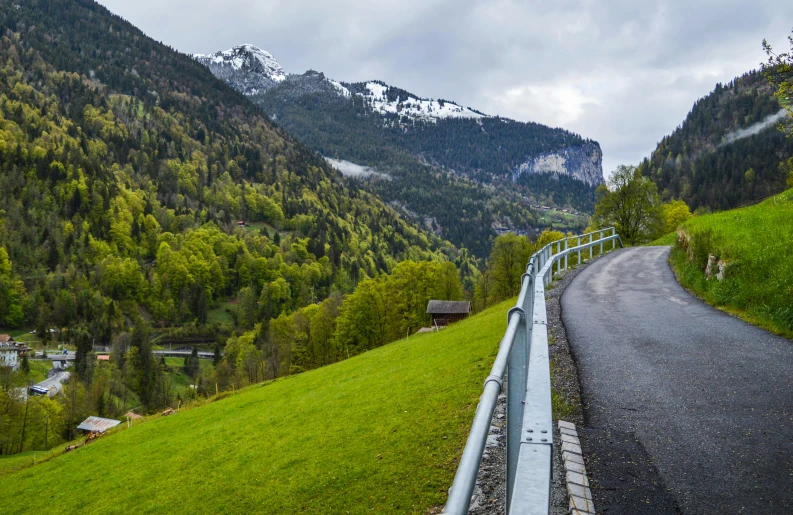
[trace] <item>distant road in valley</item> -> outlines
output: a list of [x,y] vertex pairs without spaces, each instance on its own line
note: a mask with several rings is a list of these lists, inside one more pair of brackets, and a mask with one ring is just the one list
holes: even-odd
[[[590,437],[583,442],[584,450],[596,455],[595,460],[618,464],[594,470],[593,493],[597,512],[628,513],[619,496],[634,496],[631,513],[675,513],[678,508],[665,503],[670,495],[683,513],[732,514],[793,513],[793,343],[715,309],[694,298],[679,285],[667,263],[668,247],[642,247],[619,250],[593,262],[574,279],[562,297],[563,319],[579,370],[585,419]],[[647,453],[648,470],[641,472],[642,454]]]

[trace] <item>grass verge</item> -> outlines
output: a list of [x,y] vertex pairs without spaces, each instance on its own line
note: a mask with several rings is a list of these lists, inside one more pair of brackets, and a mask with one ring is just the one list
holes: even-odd
[[[694,218],[683,225],[681,229],[684,238],[676,242],[670,257],[670,263],[681,284],[710,304],[737,315],[749,322],[786,337],[793,339],[793,190],[789,190],[757,205]],[[707,278],[705,272],[709,259],[713,270],[712,278]],[[720,281],[715,275],[721,269],[724,278]]]
[[643,246],[671,246],[675,245],[677,237],[677,232],[672,232],[665,235],[660,238],[656,239],[656,240],[646,244]]
[[167,417],[160,417],[107,436],[87,446],[26,469],[4,475],[0,501],[4,513],[39,513],[57,505],[62,512],[101,513],[137,512],[222,513],[424,513],[443,505],[486,377],[504,331],[507,310],[515,304],[513,298],[438,333],[419,334],[327,367],[246,389],[242,393]]

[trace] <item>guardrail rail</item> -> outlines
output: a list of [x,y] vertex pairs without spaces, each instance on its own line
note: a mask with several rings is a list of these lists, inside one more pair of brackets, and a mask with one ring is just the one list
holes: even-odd
[[[503,386],[505,372],[508,376],[506,406],[506,513],[547,515],[549,511],[552,468],[553,431],[545,288],[553,280],[554,268],[557,272],[568,268],[570,256],[574,254],[578,264],[582,262],[582,253],[592,258],[599,244],[599,254],[604,254],[604,243],[611,243],[611,251],[623,243],[614,228],[610,228],[565,238],[549,243],[532,255],[521,280],[521,288],[516,305],[508,313],[507,329],[489,375],[486,379],[470,432],[443,513],[447,515],[464,515],[468,512],[494,411]],[[572,239],[576,246],[569,246]]]

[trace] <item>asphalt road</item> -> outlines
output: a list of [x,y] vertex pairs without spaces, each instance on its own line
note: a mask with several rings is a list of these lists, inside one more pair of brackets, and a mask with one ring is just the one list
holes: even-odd
[[60,393],[63,387],[63,383],[67,381],[71,375],[70,372],[62,371],[57,371],[53,376],[35,385],[36,386],[49,390],[54,387],[54,391],[50,395],[50,397],[54,397],[58,393]]
[[[609,457],[615,463],[602,469],[605,476],[631,473],[632,477],[605,477],[599,482],[618,497],[642,496],[641,489],[667,491],[678,507],[655,506],[652,494],[641,500],[646,509],[633,508],[632,513],[662,513],[679,510],[693,514],[793,514],[793,341],[778,337],[704,304],[680,287],[667,263],[668,247],[646,247],[620,250],[593,262],[573,281],[562,296],[562,316],[579,370],[586,427],[610,436],[631,435],[631,445]],[[644,451],[664,488],[658,488],[657,480],[629,470],[643,459],[634,454]],[[604,440],[599,438],[597,452],[603,453]],[[607,511],[620,513],[616,505]]]

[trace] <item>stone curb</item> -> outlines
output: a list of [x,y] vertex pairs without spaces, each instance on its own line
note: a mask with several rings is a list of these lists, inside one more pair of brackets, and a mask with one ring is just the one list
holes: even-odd
[[577,432],[574,424],[564,421],[559,421],[558,425],[561,437],[562,459],[564,466],[564,473],[569,502],[569,514],[574,515],[595,515],[595,511],[583,457]]

